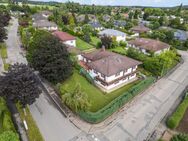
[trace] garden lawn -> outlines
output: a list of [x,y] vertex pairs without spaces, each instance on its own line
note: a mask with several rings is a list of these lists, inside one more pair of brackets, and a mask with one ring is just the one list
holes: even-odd
[[77,38],[76,43],[77,48],[78,48],[82,51],[94,48],[93,46],[84,41],[79,38]]
[[91,36],[91,42],[89,42],[93,45],[97,47],[98,43],[102,42],[101,41],[99,38],[95,36]]
[[29,110],[29,108],[26,108],[26,116],[23,111],[23,110],[19,104],[17,104],[17,107],[20,114],[22,120],[26,120],[28,127],[27,133],[29,138],[29,141],[44,141],[44,140],[34,120]]
[[78,71],[74,71],[74,74],[66,81],[62,84],[60,86],[60,90],[62,95],[66,92],[72,92],[75,88],[76,84],[80,83],[81,87],[81,90],[87,94],[90,102],[91,102],[91,106],[89,110],[89,111],[94,112],[95,112],[102,108],[112,101],[114,99],[119,96],[125,92],[134,85],[140,82],[140,80],[136,81],[125,86],[111,93],[105,94],[107,93],[104,93],[98,88],[88,82],[85,78],[86,77],[81,76]]
[[117,46],[119,47],[116,47],[109,50],[112,51],[116,53],[123,54],[121,55],[126,55],[126,51],[123,47]]

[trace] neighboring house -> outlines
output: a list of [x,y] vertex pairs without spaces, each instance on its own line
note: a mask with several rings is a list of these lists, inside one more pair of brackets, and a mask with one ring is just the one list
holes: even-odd
[[108,93],[121,87],[137,79],[136,74],[138,65],[142,63],[140,62],[135,60],[109,51],[106,51],[105,49],[101,49],[90,53],[82,54],[80,58],[79,58],[81,66],[86,69],[86,70],[94,80],[94,83],[103,91]]
[[186,41],[188,38],[188,32],[181,30],[176,30],[174,33],[174,38],[181,41]]
[[47,30],[50,31],[54,31],[58,29],[58,26],[53,22],[52,22],[45,20],[41,20],[33,22],[33,27],[39,29]]
[[37,13],[33,15],[32,16],[32,20],[33,22],[43,20],[47,20],[46,16],[45,18],[41,13]]
[[47,18],[54,13],[51,12],[49,11],[41,11],[40,13],[45,17]]
[[149,26],[150,25],[150,21],[142,20],[140,22],[139,20],[139,25]]
[[146,27],[143,25],[140,25],[136,26],[130,29],[130,30],[139,36],[141,33],[146,33],[151,32],[151,29],[147,27]]
[[129,17],[129,13],[123,13],[122,16],[126,19],[130,18]]
[[126,21],[123,21],[118,20],[114,21],[114,26],[118,28],[124,28],[126,25]]
[[106,29],[102,31],[101,31],[98,33],[100,37],[101,36],[107,36],[113,38],[115,38],[117,42],[124,41],[125,43],[126,39],[126,34],[120,31],[112,29]]
[[37,14],[32,15],[32,20],[35,21],[43,20],[47,20],[50,15],[52,15],[52,12],[48,11],[42,11],[39,13],[35,13]]
[[167,44],[158,40],[149,39],[145,38],[137,38],[137,39],[129,41],[128,43],[128,47],[131,47],[137,49],[141,52],[148,55],[151,54],[152,51],[155,55],[156,53],[156,55],[169,50],[170,49],[170,45]]
[[87,24],[91,25],[95,30],[100,31],[104,29],[104,28],[100,23],[96,21],[94,22],[92,22],[92,21]]
[[103,18],[104,21],[109,22],[111,20],[111,16],[107,15],[104,15]]
[[76,47],[76,37],[73,36],[65,32],[60,31],[56,31],[52,33],[54,34],[53,35],[59,38],[62,42],[63,43],[68,46],[72,47]]
[[83,15],[76,16],[76,21],[79,22],[84,22],[85,18],[85,15],[81,14]]
[[96,16],[92,14],[88,14],[89,20],[94,22],[97,21],[97,17]]

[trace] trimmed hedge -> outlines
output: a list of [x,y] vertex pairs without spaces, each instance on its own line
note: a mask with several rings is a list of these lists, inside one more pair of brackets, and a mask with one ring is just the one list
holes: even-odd
[[171,140],[172,141],[188,141],[188,135],[186,134],[177,134],[179,135],[174,135]]
[[178,127],[178,126],[184,115],[188,107],[188,97],[186,97],[183,101],[178,107],[174,113],[172,115],[167,121],[167,125],[170,129],[174,129],[174,128]]
[[110,103],[103,108],[96,112],[82,112],[84,111],[79,112],[79,116],[86,121],[90,123],[98,123],[102,121],[111,115],[115,112],[125,104],[131,100],[134,97],[147,88],[155,81],[155,78],[153,77],[149,77],[147,78],[136,85],[121,95],[115,99]]

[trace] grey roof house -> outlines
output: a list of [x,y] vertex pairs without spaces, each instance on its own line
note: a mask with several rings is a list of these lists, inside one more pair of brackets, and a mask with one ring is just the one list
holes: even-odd
[[118,20],[114,21],[114,26],[120,28],[124,28],[126,25],[126,21],[123,21]]
[[35,28],[44,29],[50,31],[54,31],[58,29],[57,25],[53,22],[51,22],[47,20],[41,20],[33,22],[33,27]]
[[182,30],[178,30],[174,32],[174,38],[180,40],[180,41],[184,41],[188,39],[188,32]]
[[92,22],[92,21],[88,23],[90,25],[96,30],[100,31],[104,29],[104,28],[100,23],[96,21],[97,22]]
[[125,43],[126,39],[126,34],[123,32],[117,30],[111,29],[106,29],[104,30],[99,32],[98,35],[100,36],[104,36],[115,37],[117,42],[124,41]]

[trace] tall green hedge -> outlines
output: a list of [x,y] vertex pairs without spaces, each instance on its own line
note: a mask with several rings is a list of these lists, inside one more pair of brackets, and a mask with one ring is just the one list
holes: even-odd
[[172,115],[167,121],[167,125],[170,129],[174,129],[174,128],[178,127],[178,126],[184,115],[188,107],[188,95],[183,101]]
[[79,112],[80,117],[86,121],[92,123],[98,123],[102,121],[111,115],[115,112],[121,107],[128,102],[134,97],[147,88],[155,81],[155,78],[153,77],[149,77],[147,78],[136,85],[126,92],[115,99],[110,103],[103,108],[96,112]]

